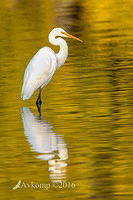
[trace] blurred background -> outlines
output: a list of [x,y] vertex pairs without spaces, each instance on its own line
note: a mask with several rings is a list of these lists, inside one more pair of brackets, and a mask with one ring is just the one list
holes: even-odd
[[[0,168],[0,181],[1,199],[5,200],[8,199],[56,199],[84,199],[133,200],[133,0],[104,0],[100,1],[94,0],[22,0],[0,0],[0,122],[1,120],[0,130],[1,138],[0,143],[1,147],[0,156],[1,163]],[[35,103],[38,94],[37,90],[28,101],[23,101],[20,97],[23,80],[23,76],[27,65],[35,53],[44,46],[48,46],[58,53],[58,48],[51,45],[48,40],[48,34],[54,27],[61,27],[69,33],[78,37],[83,40],[83,43],[69,39],[67,41],[69,48],[69,56],[66,62],[54,75],[51,81],[42,91],[42,118],[40,119]],[[40,188],[30,188],[23,184],[51,184],[48,190]],[[20,179],[22,181],[18,189],[13,189]],[[66,184],[64,187],[62,183]]]

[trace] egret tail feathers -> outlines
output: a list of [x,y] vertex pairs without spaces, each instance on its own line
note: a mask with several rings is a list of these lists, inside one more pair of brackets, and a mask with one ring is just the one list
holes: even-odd
[[32,88],[29,84],[27,88],[27,86],[22,88],[21,94],[21,98],[24,100],[27,100],[31,97],[35,90],[33,88],[33,86]]

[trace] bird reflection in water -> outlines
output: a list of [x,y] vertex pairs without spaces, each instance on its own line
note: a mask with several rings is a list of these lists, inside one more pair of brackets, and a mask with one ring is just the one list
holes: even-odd
[[55,182],[59,182],[65,180],[66,178],[66,168],[67,164],[66,161],[68,157],[68,152],[64,140],[63,136],[57,134],[53,132],[53,128],[51,124],[47,121],[46,120],[42,120],[41,116],[41,112],[39,118],[34,116],[32,112],[31,112],[29,108],[23,107],[21,110],[22,119],[24,128],[24,133],[27,138],[28,142],[32,147],[32,151],[35,151],[40,153],[40,154],[37,158],[41,159],[42,160],[48,161],[51,181]]

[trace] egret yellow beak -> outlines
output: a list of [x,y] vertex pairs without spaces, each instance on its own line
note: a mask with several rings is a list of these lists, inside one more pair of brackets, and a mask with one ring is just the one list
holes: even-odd
[[76,37],[66,32],[61,32],[64,34],[68,37],[79,41],[82,42],[83,42],[83,41]]

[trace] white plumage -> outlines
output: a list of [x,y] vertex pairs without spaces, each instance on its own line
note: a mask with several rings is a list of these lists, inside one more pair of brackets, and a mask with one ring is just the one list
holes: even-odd
[[48,47],[44,47],[37,52],[28,65],[25,72],[24,79],[21,96],[23,100],[28,99],[31,97],[35,90],[41,87],[43,88],[44,86],[48,84],[52,77],[56,69],[57,63],[58,62],[56,57],[54,51],[52,50]]
[[[49,42],[54,45],[57,46],[57,45],[60,46],[60,49],[58,53],[56,55],[55,52],[53,50],[48,47],[44,47],[39,50],[31,60],[28,65],[25,71],[24,77],[22,90],[21,93],[21,97],[23,100],[28,99],[30,98],[36,89],[39,89],[39,95],[36,103],[38,104],[38,100],[41,105],[41,91],[43,87],[47,85],[50,81],[54,73],[65,61],[68,55],[68,47],[65,41],[61,37],[70,37],[77,40],[81,41],[81,40],[67,33],[63,29],[59,28],[56,28],[52,30],[49,35]],[[61,36],[57,38],[56,39],[57,36]]]

